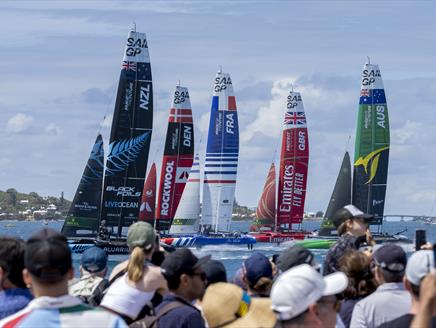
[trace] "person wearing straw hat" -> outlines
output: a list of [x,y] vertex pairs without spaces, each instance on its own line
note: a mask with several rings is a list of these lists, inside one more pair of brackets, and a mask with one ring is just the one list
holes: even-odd
[[273,327],[276,321],[276,317],[271,309],[271,300],[268,298],[257,298],[251,297],[239,287],[233,284],[220,282],[210,285],[207,289],[202,302],[203,313],[210,328],[216,328],[220,327],[227,328],[253,328],[264,327],[266,328]]

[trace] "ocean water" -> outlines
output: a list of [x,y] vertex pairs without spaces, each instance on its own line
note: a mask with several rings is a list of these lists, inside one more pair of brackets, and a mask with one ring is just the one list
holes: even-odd
[[[268,243],[259,243],[254,246],[253,250],[248,250],[246,246],[207,246],[200,249],[192,249],[194,253],[198,256],[212,255],[212,258],[222,261],[227,270],[228,279],[232,278],[237,269],[241,267],[243,261],[247,258],[254,252],[260,252],[269,257],[282,251],[291,245],[293,242],[287,242],[279,245]],[[0,235],[8,235],[17,236],[23,239],[27,239],[32,233],[44,227],[49,227],[60,231],[63,221],[49,221],[46,226],[42,221],[0,221]],[[383,232],[392,233],[396,233],[400,231],[405,235],[413,240],[416,229],[426,229],[427,233],[427,241],[432,242],[436,242],[436,225],[430,225],[419,222],[410,221],[400,222],[385,222],[383,226]],[[251,222],[243,221],[238,222],[233,222],[232,231],[247,231]],[[128,255],[111,255],[109,258],[109,267],[111,268],[120,262],[126,259]],[[307,221],[302,224],[302,229],[311,231],[319,228],[320,221]],[[314,250],[317,262],[322,264],[326,254],[326,250]],[[81,254],[73,254],[73,262],[77,276],[79,272],[80,260]],[[414,246],[409,244],[404,244],[403,246],[408,253],[412,252]]]

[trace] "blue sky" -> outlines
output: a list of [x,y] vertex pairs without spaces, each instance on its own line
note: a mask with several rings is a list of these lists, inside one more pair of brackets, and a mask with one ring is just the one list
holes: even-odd
[[[243,204],[255,207],[279,141],[281,124],[285,110],[284,99],[292,84],[302,95],[309,127],[310,161],[306,210],[313,211],[326,208],[339,168],[348,137],[352,135],[349,150],[353,152],[361,70],[368,56],[380,66],[385,85],[391,125],[391,152],[385,213],[429,214],[436,196],[435,153],[436,128],[436,45],[434,41],[436,4],[429,2],[337,1],[304,1],[300,2],[278,1],[179,1],[175,2],[103,1],[1,1],[0,6],[0,145],[0,190],[12,187],[24,192],[35,191],[44,195],[59,195],[62,190],[70,200],[73,196],[98,129],[107,137],[126,36],[134,20],[138,30],[147,34],[151,56],[155,97],[155,120],[150,160],[160,161],[171,94],[178,80],[190,89],[197,141],[207,133],[213,79],[219,66],[231,74],[237,99],[241,133],[240,162],[236,198]],[[204,147],[198,144],[201,154]]]

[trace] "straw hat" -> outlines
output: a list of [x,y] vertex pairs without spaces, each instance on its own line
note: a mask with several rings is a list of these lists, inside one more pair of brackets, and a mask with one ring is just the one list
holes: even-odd
[[271,328],[275,325],[276,317],[271,308],[271,300],[268,298],[252,298],[239,287],[230,283],[215,283],[208,287],[202,301],[202,307],[204,315],[210,328],[224,327],[229,328],[243,328],[260,327]]

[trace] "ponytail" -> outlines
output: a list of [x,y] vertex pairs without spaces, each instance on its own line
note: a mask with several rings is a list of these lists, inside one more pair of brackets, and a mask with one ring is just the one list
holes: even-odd
[[127,268],[127,272],[129,280],[136,282],[141,279],[143,275],[145,256],[144,250],[140,247],[134,247],[129,260]]

